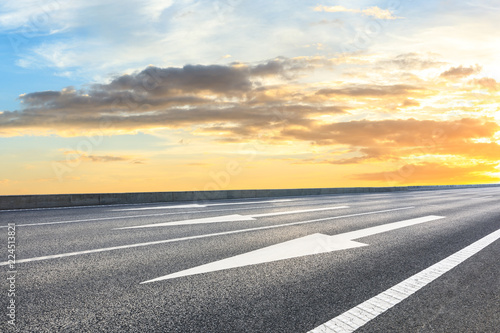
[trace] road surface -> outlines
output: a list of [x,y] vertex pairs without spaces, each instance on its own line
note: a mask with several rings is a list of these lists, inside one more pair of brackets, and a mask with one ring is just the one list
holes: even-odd
[[[498,332],[500,325],[500,188],[469,188],[446,190],[213,201],[201,203],[172,203],[0,211],[3,287],[0,303],[4,313],[0,326],[2,332],[285,332]],[[16,262],[8,261],[8,254],[15,254]]]

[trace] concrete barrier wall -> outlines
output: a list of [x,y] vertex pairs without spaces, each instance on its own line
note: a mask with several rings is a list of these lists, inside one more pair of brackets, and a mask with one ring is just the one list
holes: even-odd
[[78,206],[111,205],[116,204],[133,204],[166,202],[189,201],[201,202],[210,200],[225,199],[259,198],[270,197],[303,196],[333,194],[360,193],[373,193],[403,191],[451,189],[460,188],[491,187],[498,187],[500,184],[484,184],[482,185],[458,185],[424,186],[386,187],[363,187],[341,188],[319,188],[297,189],[279,189],[245,190],[200,191],[160,192],[120,193],[84,194],[31,195],[22,195],[0,196],[0,210],[19,209],[48,208]]

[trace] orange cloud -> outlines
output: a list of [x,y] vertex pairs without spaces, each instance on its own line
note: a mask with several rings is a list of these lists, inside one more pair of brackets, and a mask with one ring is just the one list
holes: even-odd
[[411,99],[408,99],[404,100],[400,107],[409,107],[416,106],[416,107],[420,106],[420,103],[418,101]]
[[284,129],[282,133],[282,139],[310,141],[318,145],[347,145],[350,152],[343,157],[318,161],[315,163],[346,164],[353,164],[374,161],[382,161],[397,160],[404,157],[420,155],[448,155],[461,156],[465,158],[475,158],[496,161],[500,155],[500,145],[493,143],[484,143],[472,141],[476,139],[493,137],[500,129],[500,125],[493,121],[466,118],[454,121],[438,121],[410,119],[373,121],[365,120],[289,129]]
[[470,84],[477,85],[483,88],[485,88],[491,91],[497,91],[500,87],[500,83],[498,83],[495,79],[486,77],[484,78],[474,79],[469,82]]
[[430,139],[451,140],[460,140],[476,138],[490,137],[500,130],[500,126],[495,122],[478,119],[467,118],[454,121],[443,121],[408,119],[383,120],[375,121],[363,120],[320,125],[308,128],[299,128],[284,130],[284,137],[312,141],[317,144],[344,144],[364,146],[380,146],[389,145],[394,146],[413,147],[419,144],[420,140]]

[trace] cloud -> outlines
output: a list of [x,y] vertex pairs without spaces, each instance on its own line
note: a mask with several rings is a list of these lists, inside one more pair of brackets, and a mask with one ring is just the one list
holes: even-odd
[[128,156],[110,155],[98,155],[88,154],[78,151],[70,150],[66,150],[62,153],[67,156],[66,160],[71,160],[72,162],[83,161],[100,163],[119,162],[130,162],[136,164],[143,164],[144,160]]
[[282,139],[309,141],[317,145],[347,145],[352,153],[356,153],[357,156],[327,161],[333,164],[345,164],[366,162],[370,160],[395,160],[409,156],[438,154],[462,156],[466,158],[479,158],[492,161],[496,161],[500,155],[500,145],[493,143],[476,143],[472,139],[489,138],[500,130],[500,125],[495,122],[478,119],[465,118],[460,120],[450,121],[444,121],[405,119],[371,121],[367,120],[344,122],[323,125],[313,124],[313,126],[298,128],[287,128],[282,131]]
[[151,66],[137,73],[117,76],[108,84],[94,84],[86,91],[77,91],[72,87],[68,87],[60,91],[47,91],[22,94],[19,98],[25,107],[59,109],[68,107],[75,108],[87,108],[117,107],[135,104],[158,106],[172,106],[208,102],[213,102],[200,97],[195,97],[194,94],[204,92],[225,95],[241,94],[252,90],[254,77],[284,75],[288,77],[297,71],[304,70],[308,67],[307,61],[281,58],[252,66],[245,64],[233,64],[228,66],[216,65],[187,65],[181,68],[174,67],[162,68]]
[[380,62],[376,63],[381,66],[395,67],[401,70],[423,70],[431,68],[440,67],[447,63],[437,59],[437,55],[430,53],[423,53],[411,52],[398,55],[391,59],[378,61]]
[[495,79],[486,77],[484,78],[474,79],[469,82],[471,84],[480,86],[480,87],[488,89],[490,91],[495,91],[499,90],[500,86],[500,82],[499,84]]
[[[340,114],[345,112],[343,107],[329,103],[301,102],[302,95],[288,86],[287,82],[298,72],[312,70],[318,61],[314,59],[301,58],[297,59],[278,58],[256,64],[235,63],[230,65],[189,65],[179,68],[174,67],[164,68],[150,66],[139,72],[114,77],[109,83],[88,85],[85,89],[78,90],[73,87],[68,87],[59,91],[46,91],[27,93],[18,97],[24,109],[17,111],[6,111],[0,114],[0,130],[44,129],[48,131],[62,132],[69,127],[72,131],[93,130],[100,130],[105,123],[108,129],[135,131],[151,128],[174,128],[196,126],[206,126],[199,133],[211,131],[208,127],[216,128],[218,123],[236,123],[239,131],[247,132],[252,128],[261,127],[285,120],[299,124],[306,124],[308,117],[319,114]],[[271,85],[263,85],[263,80],[272,80],[282,83]]]
[[337,143],[344,144],[367,146],[375,146],[384,144],[406,146],[413,146],[423,138],[449,140],[458,140],[487,137],[491,137],[496,132],[500,130],[500,126],[495,122],[469,118],[452,121],[419,120],[411,118],[407,119],[382,120],[376,121],[364,120],[336,123],[323,125],[319,125],[314,128],[290,131],[290,135],[295,135],[307,140],[331,140]]
[[319,5],[313,9],[315,11],[332,12],[342,12],[361,13],[361,14],[379,19],[388,20],[399,19],[400,17],[395,17],[390,10],[386,9],[382,9],[376,6],[370,7],[362,10],[352,9],[347,8],[339,5],[335,6],[327,6]]
[[418,101],[411,99],[407,99],[405,100],[404,100],[400,107],[404,107],[402,108],[409,107],[416,107],[420,106],[420,103]]
[[[311,43],[311,36],[320,34],[323,45],[337,45],[350,32],[338,31],[334,34],[324,31],[324,27],[311,25],[311,18],[306,16],[297,17],[299,20],[263,20],[261,4],[257,3],[243,3],[239,1],[172,1],[146,0],[139,2],[126,0],[121,3],[119,9],[113,1],[92,0],[74,3],[52,1],[42,4],[34,0],[6,1],[0,3],[0,30],[6,33],[8,39],[14,39],[13,46],[17,48],[15,58],[17,65],[31,69],[47,68],[56,75],[69,77],[79,82],[104,80],[110,73],[142,68],[146,64],[154,64],[160,67],[171,66],[181,66],[187,63],[227,63],[229,54],[234,61],[251,61],[268,58],[281,54],[297,54],[297,46]],[[268,3],[266,11],[285,17],[290,13],[278,3]],[[295,4],[293,10],[303,12],[310,10],[310,5],[304,2]],[[40,38],[49,34],[51,38]]]
[[374,17],[378,19],[392,20],[402,18],[394,16],[390,10],[386,9],[385,10],[375,6],[367,8],[361,11],[364,15]]
[[201,65],[187,65],[182,68],[160,68],[151,66],[135,75],[123,75],[116,78],[109,84],[98,86],[101,90],[110,91],[122,91],[133,90],[139,92],[146,92],[166,95],[176,90],[184,92],[193,92],[205,90],[217,93],[221,92],[225,93],[247,91],[251,88],[251,83],[249,77],[248,69],[230,66],[212,65],[207,66]]
[[104,155],[82,155],[82,159],[87,161],[96,162],[115,162],[128,161],[132,159],[129,157],[120,156]]
[[479,65],[468,67],[464,67],[461,65],[457,67],[453,67],[442,73],[441,74],[440,76],[446,78],[461,78],[469,76],[475,74],[479,73],[482,69]]
[[350,178],[356,180],[380,182],[386,182],[388,186],[395,185],[402,185],[417,184],[421,185],[444,184],[460,184],[489,183],[498,182],[499,178],[486,173],[494,173],[498,171],[495,167],[495,163],[485,164],[480,164],[469,166],[453,166],[434,163],[423,163],[421,164],[406,164],[396,170],[385,172],[365,173],[354,175]]
[[[137,72],[116,76],[107,83],[86,85],[82,90],[70,87],[57,91],[43,91],[24,94],[19,97],[23,108],[17,111],[4,111],[0,116],[0,134],[7,136],[33,132],[73,136],[92,131],[108,134],[182,130],[201,140],[224,143],[240,143],[252,141],[276,145],[310,145],[315,149],[323,150],[342,147],[346,152],[332,156],[315,157],[309,162],[339,165],[377,163],[406,160],[421,156],[440,156],[444,159],[479,159],[485,161],[496,161],[500,155],[500,146],[494,142],[487,143],[500,129],[499,125],[472,107],[454,113],[454,120],[444,120],[443,114],[456,109],[446,101],[464,104],[471,89],[470,82],[458,83],[451,88],[445,80],[435,80],[437,68],[441,67],[440,61],[418,54],[405,54],[384,60],[381,56],[366,55],[363,63],[358,62],[333,66],[336,60],[319,57],[287,58],[280,57],[257,63],[236,62],[226,65],[191,65],[163,68],[151,66]],[[311,81],[311,74],[315,69],[327,78],[332,74],[324,69],[344,67],[352,73],[352,67],[370,76],[349,76],[346,80],[328,81]],[[82,156],[88,162],[121,162],[125,157],[109,155]],[[419,70],[424,71],[433,67],[430,80],[418,76]],[[494,83],[490,79],[476,82],[485,85]],[[142,163],[131,158],[127,157],[130,163]],[[411,76],[406,75],[410,69],[416,71]],[[390,67],[389,73],[382,66]]]
[[275,60],[270,61],[266,62],[268,63],[260,64],[250,69],[250,73],[251,75],[260,76],[267,76],[272,75],[283,74],[284,72],[284,67],[283,62]]
[[322,89],[316,92],[316,95],[323,95],[327,96],[338,95],[355,96],[353,97],[362,96],[375,97],[380,96],[384,96],[405,95],[409,94],[413,91],[424,90],[423,88],[414,86],[401,84],[395,85],[356,85],[340,88],[330,88]]
[[358,10],[345,8],[345,7],[339,5],[337,6],[327,6],[319,5],[313,9],[315,10],[314,11],[334,12],[361,12]]

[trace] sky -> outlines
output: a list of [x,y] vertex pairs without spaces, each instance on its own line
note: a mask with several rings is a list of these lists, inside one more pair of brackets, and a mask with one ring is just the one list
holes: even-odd
[[298,188],[500,183],[500,64],[499,2],[495,0],[459,1],[443,0],[383,1],[329,0],[316,1],[176,0],[113,1],[7,0],[0,3],[0,72],[2,76],[0,95],[0,195]]

